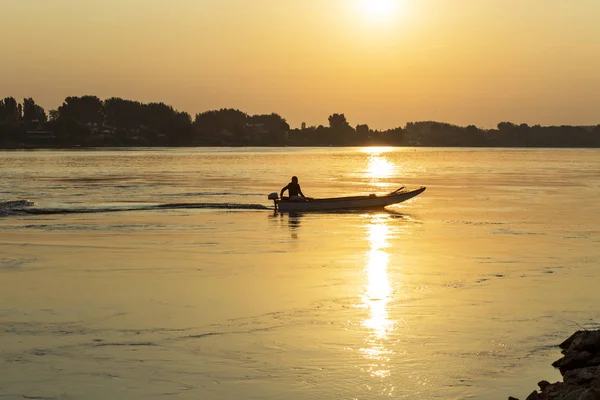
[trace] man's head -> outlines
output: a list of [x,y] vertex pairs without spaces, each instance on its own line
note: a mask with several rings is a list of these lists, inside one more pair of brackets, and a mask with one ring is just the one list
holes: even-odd
[[292,183],[298,183],[298,179],[297,176],[293,176],[291,179]]

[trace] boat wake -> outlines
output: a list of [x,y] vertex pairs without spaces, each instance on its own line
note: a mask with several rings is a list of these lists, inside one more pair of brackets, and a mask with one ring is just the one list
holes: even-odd
[[205,209],[228,210],[272,210],[272,208],[259,204],[221,203],[173,203],[150,205],[128,206],[119,206],[81,207],[63,207],[49,208],[35,207],[35,203],[27,200],[10,201],[0,202],[0,216],[31,215],[81,214],[96,213],[105,213],[135,211],[170,210],[185,209]]
[[32,206],[35,204],[33,202],[26,200],[14,200],[12,201],[6,201],[0,202],[0,210],[6,210],[14,208],[27,207]]

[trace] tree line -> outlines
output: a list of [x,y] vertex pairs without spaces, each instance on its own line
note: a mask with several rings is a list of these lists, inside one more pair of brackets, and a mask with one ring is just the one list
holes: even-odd
[[409,122],[405,126],[384,130],[373,130],[366,124],[350,125],[343,113],[335,113],[329,116],[327,125],[307,126],[304,122],[299,129],[292,129],[283,117],[275,113],[251,115],[236,109],[223,109],[206,111],[192,116],[163,103],[145,103],[113,97],[103,100],[95,96],[69,97],[55,110],[46,111],[31,98],[24,98],[22,104],[10,96],[0,100],[0,147],[5,148],[128,146],[351,146],[378,145],[405,146],[518,147],[600,147],[600,126],[543,126],[500,122],[495,129],[482,129],[472,125],[464,127],[436,121]]

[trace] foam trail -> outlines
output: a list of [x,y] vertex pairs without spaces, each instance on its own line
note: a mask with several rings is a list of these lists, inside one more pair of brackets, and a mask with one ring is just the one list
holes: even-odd
[[32,202],[28,200],[14,200],[10,201],[6,201],[0,202],[0,209],[10,210],[11,209],[16,208],[29,207],[34,205],[34,202]]
[[179,209],[209,209],[232,210],[270,210],[270,208],[260,204],[222,203],[171,203],[145,206],[125,207],[107,207],[95,208],[91,207],[85,208],[43,208],[31,207],[34,203],[24,200],[11,201],[0,203],[0,215],[8,216],[9,215],[45,215],[68,214],[108,213],[131,211],[143,211]]
[[247,204],[225,203],[174,203],[172,204],[163,204],[156,206],[156,208],[165,209],[175,209],[202,208],[225,209],[233,209],[264,210],[269,208],[263,205],[259,204]]

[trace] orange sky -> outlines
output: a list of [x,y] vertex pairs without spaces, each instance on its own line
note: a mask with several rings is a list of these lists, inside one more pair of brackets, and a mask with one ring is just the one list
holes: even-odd
[[[408,121],[431,120],[491,127],[504,120],[520,123],[597,125],[600,119],[600,0],[152,0],[150,0],[0,0],[0,96],[32,97],[48,110],[57,107],[67,95],[93,94],[103,98],[114,96],[147,102],[159,100],[191,113],[230,106],[252,114],[278,112],[293,126],[326,124],[330,113],[345,113],[352,126],[364,122],[377,129],[404,125]],[[375,10],[377,1],[390,2],[390,9]]]

